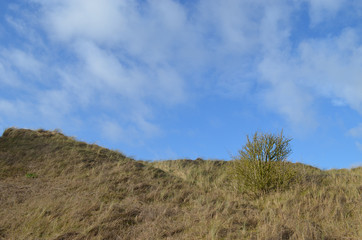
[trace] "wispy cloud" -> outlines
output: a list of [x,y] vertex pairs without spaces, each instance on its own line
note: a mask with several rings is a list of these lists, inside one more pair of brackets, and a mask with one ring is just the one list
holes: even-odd
[[361,39],[355,29],[346,29],[339,35],[333,38],[313,40],[306,41],[300,44],[299,50],[300,70],[302,76],[305,80],[306,84],[312,87],[319,94],[332,99],[337,99],[344,102],[349,106],[362,114],[362,97],[360,93],[362,90],[362,82],[360,78],[362,71],[360,67],[362,63],[362,50]]
[[40,62],[36,59],[32,55],[18,49],[11,49],[9,50],[5,50],[0,54],[4,57],[6,57],[6,61],[10,64],[17,69],[21,71],[29,74],[33,74],[39,77],[40,73],[42,70],[42,63]]
[[270,58],[265,58],[260,65],[261,80],[263,80],[266,84],[266,88],[260,92],[261,103],[272,111],[279,113],[286,118],[288,122],[297,129],[300,128],[307,129],[316,127],[317,122],[315,110],[313,107],[313,95],[293,75],[294,73],[290,67],[290,64],[287,64],[284,59],[280,61]]
[[362,138],[362,123],[357,126],[349,130],[348,133],[349,135],[357,138]]
[[326,19],[330,19],[335,16],[348,1],[344,0],[306,0],[310,7],[309,15],[310,15],[312,26],[314,26],[326,20]]
[[[313,98],[322,97],[329,99],[332,104],[339,103],[339,106],[343,104],[357,111],[362,114],[362,82],[360,78],[362,71],[360,67],[362,63],[361,52],[362,46],[359,38],[354,29],[346,29],[335,37],[323,39],[308,39],[300,43],[295,54],[289,53],[281,50],[277,56],[265,57],[260,66],[260,71],[264,80],[271,84],[270,90],[265,96],[273,96],[275,103],[279,99],[283,99],[278,106],[272,106],[286,115],[294,122],[298,119],[302,122],[309,116],[313,116],[308,109],[312,109],[313,103]],[[266,98],[267,102],[273,102],[273,100]],[[298,113],[303,116],[298,116]]]
[[[355,143],[357,147],[361,152],[362,150],[362,143],[357,141],[357,142]],[[362,163],[358,164],[361,165]]]
[[[0,49],[0,82],[14,88],[27,85],[29,90],[22,90],[25,94],[15,100],[0,96],[3,114],[13,107],[19,109],[33,109],[32,116],[37,118],[62,119],[84,113],[89,118],[104,121],[104,134],[111,137],[112,131],[126,134],[123,126],[151,135],[157,135],[162,129],[153,120],[155,109],[173,107],[192,101],[194,95],[213,94],[230,97],[239,95],[258,99],[255,104],[279,114],[294,128],[312,128],[318,125],[318,107],[315,100],[321,97],[329,100],[333,104],[342,104],[362,114],[362,82],[359,77],[362,73],[361,34],[357,26],[343,27],[332,33],[298,39],[293,38],[293,15],[299,11],[306,11],[299,6],[306,4],[311,24],[306,29],[315,29],[344,10],[345,0],[326,1],[272,1],[202,0],[189,3],[170,0],[148,1],[85,0],[31,0],[33,11],[24,10],[21,4],[11,8],[11,12],[5,18],[8,25],[13,28],[26,43],[21,45],[14,44]],[[110,119],[101,117],[112,113]],[[32,83],[40,78],[44,82]],[[29,29],[29,37],[24,29]],[[96,111],[100,117],[93,115]]]

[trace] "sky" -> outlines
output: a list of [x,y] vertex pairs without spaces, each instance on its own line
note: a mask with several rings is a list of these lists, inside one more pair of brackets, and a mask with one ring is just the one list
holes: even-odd
[[234,158],[246,142],[246,136],[259,132],[279,134],[282,130],[286,138],[292,138],[290,161],[308,164],[324,169],[362,166],[362,1],[354,0],[111,0],[1,0],[0,5],[0,132],[9,127],[52,130],[59,129],[65,134],[87,142],[118,150],[136,159],[157,160],[188,158],[220,159],[229,160]]

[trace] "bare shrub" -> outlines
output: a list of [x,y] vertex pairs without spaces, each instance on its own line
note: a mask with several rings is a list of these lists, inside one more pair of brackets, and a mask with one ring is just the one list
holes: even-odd
[[295,176],[295,173],[286,160],[291,153],[290,142],[292,139],[285,138],[282,131],[279,135],[262,133],[256,132],[251,140],[247,135],[247,142],[239,152],[239,156],[236,156],[231,167],[231,176],[233,180],[235,180],[237,188],[242,191],[252,192],[254,194],[266,193],[278,189],[283,189],[287,187]]

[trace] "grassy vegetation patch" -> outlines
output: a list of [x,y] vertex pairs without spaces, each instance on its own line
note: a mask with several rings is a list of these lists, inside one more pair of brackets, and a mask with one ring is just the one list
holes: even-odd
[[35,173],[27,173],[25,176],[28,178],[36,178],[39,176]]
[[[324,171],[305,164],[275,161],[277,170],[259,165],[248,167],[252,170],[261,170],[272,175],[271,180],[278,182],[261,188],[263,193],[253,198],[254,188],[245,187],[245,177],[236,186],[242,186],[243,191],[237,191],[229,170],[234,167],[235,162],[218,160],[175,160],[154,162],[136,161],[119,152],[109,150],[96,145],[80,142],[57,131],[15,129],[6,129],[0,141],[0,239],[253,239],[361,239],[362,199],[362,167],[356,168]],[[286,169],[293,173],[293,178],[283,178],[291,187],[286,187],[273,177],[282,174],[279,169]]]

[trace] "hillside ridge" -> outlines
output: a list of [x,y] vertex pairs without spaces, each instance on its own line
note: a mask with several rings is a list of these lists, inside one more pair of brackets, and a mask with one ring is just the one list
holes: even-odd
[[148,162],[133,159],[120,152],[107,149],[94,144],[88,144],[67,136],[58,131],[35,130],[10,128],[5,130],[0,139],[0,239],[194,239],[361,239],[362,233],[362,167],[357,168],[325,171],[302,164],[291,164],[300,173],[300,180],[289,190],[272,192],[257,198],[237,191],[228,176],[228,169],[232,166],[230,161],[197,159],[192,161],[186,159]]

